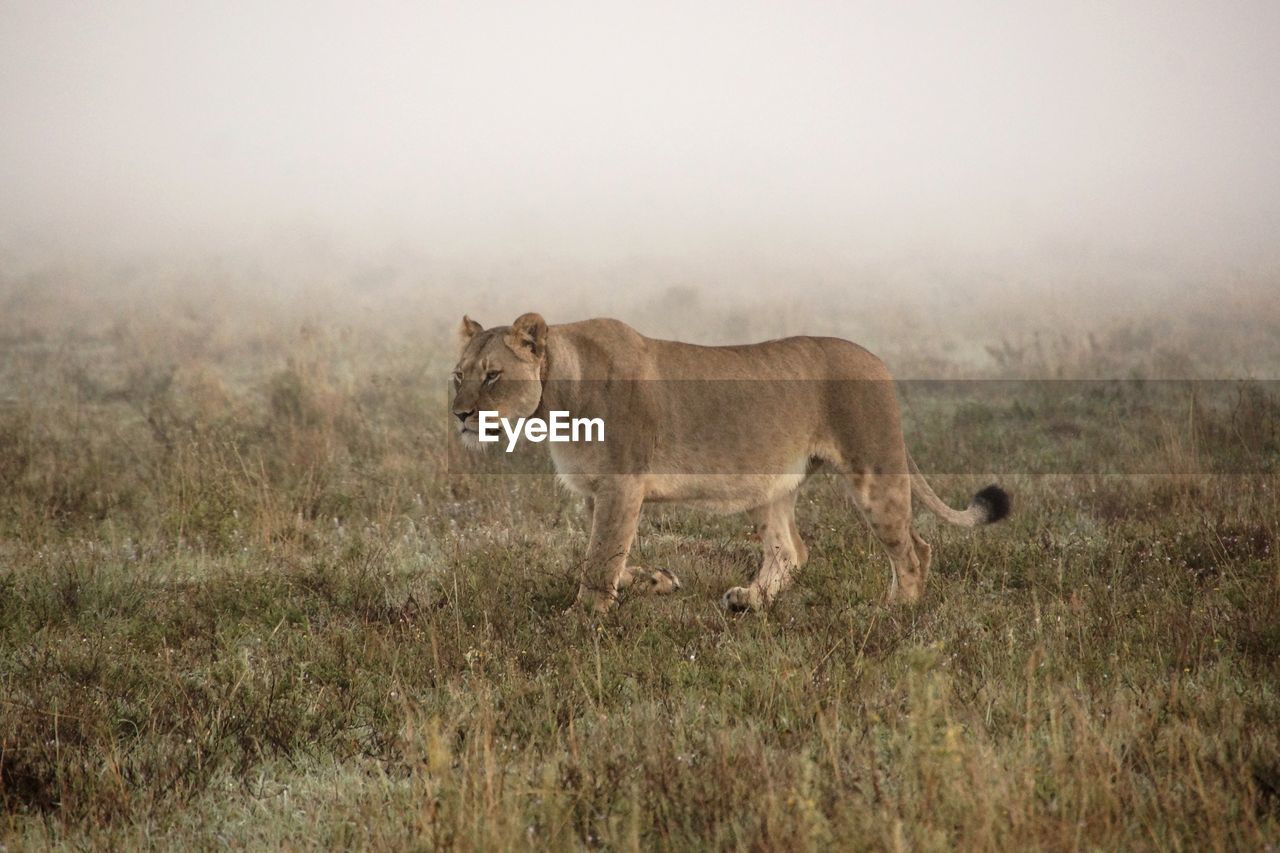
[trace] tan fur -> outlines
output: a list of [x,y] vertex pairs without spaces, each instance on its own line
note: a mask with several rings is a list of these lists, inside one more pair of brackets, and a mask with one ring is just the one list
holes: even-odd
[[743,346],[709,347],[646,338],[619,321],[604,318],[549,327],[537,314],[524,314],[510,326],[486,330],[467,317],[462,321],[453,408],[464,441],[475,447],[476,410],[495,410],[508,419],[564,409],[574,416],[602,417],[607,425],[605,442],[548,444],[559,478],[567,487],[588,498],[592,511],[591,533],[578,602],[599,612],[613,605],[621,588],[666,594],[680,587],[671,572],[629,566],[627,560],[643,503],[680,502],[716,512],[748,512],[760,533],[765,558],[752,583],[726,591],[723,601],[730,608],[766,607],[787,586],[809,555],[794,522],[797,488],[823,463],[847,479],[854,502],[889,555],[892,566],[890,600],[913,601],[920,597],[931,561],[931,548],[912,528],[912,495],[949,522],[970,526],[988,520],[981,505],[957,512],[937,498],[906,452],[894,383],[880,359],[853,343],[835,338],[796,337]]

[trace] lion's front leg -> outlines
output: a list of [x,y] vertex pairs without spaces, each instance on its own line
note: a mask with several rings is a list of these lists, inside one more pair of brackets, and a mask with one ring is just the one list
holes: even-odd
[[628,478],[619,478],[608,490],[594,495],[591,536],[584,564],[582,579],[576,602],[590,612],[603,613],[616,604],[619,580],[625,575],[627,567],[626,560],[635,535],[643,500],[643,492],[638,483]]

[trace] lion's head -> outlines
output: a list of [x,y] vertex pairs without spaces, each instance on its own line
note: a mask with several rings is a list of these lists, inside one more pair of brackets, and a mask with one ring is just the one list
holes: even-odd
[[540,314],[526,312],[509,326],[486,329],[465,315],[459,328],[460,354],[452,375],[453,398],[452,409],[462,441],[470,447],[484,447],[478,441],[478,411],[495,411],[499,417],[512,420],[533,415],[538,409],[542,396],[541,372],[545,357],[547,326]]

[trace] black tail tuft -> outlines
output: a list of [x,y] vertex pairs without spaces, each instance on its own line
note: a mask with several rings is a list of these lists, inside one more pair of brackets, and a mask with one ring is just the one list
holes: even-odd
[[985,513],[985,519],[983,523],[993,523],[1001,520],[1009,515],[1011,506],[1011,499],[1008,493],[999,486],[992,484],[979,491],[972,499],[972,504],[981,507]]

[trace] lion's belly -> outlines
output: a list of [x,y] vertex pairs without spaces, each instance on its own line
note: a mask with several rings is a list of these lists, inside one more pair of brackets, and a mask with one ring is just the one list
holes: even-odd
[[[645,477],[645,501],[652,503],[673,503],[694,506],[710,512],[727,514],[745,511],[771,502],[796,490],[806,480],[806,474],[801,473],[782,475],[649,475]],[[602,477],[563,473],[558,475],[559,481],[568,489],[582,496],[594,496]]]
[[688,504],[714,513],[736,513],[770,503],[796,490],[804,481],[806,476],[802,464],[797,472],[781,474],[655,474],[645,477],[647,502]]
[[[725,473],[725,469],[700,472],[689,470],[701,466],[687,465],[682,473],[673,465],[656,466],[657,470],[635,475],[641,479],[646,502],[689,504],[711,512],[724,513],[740,512],[769,503],[796,490],[805,480],[809,470],[810,454],[797,452],[792,459],[756,466],[754,471],[745,473]],[[611,475],[603,472],[599,457],[564,446],[553,446],[551,454],[559,480],[565,487],[581,495],[594,495]]]

